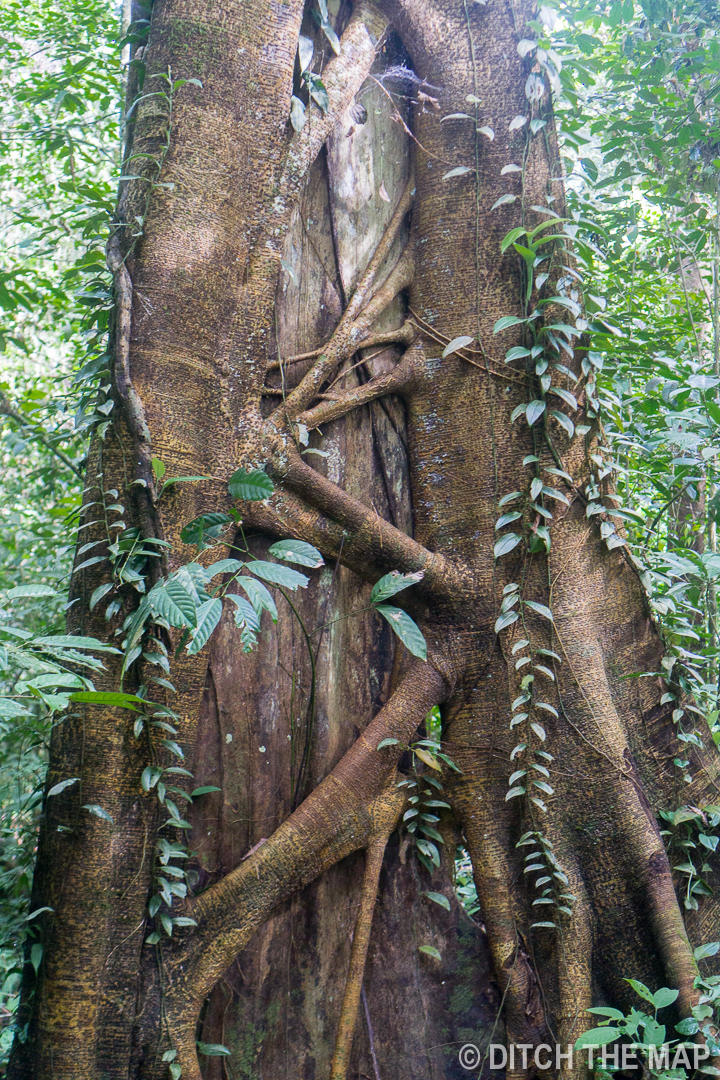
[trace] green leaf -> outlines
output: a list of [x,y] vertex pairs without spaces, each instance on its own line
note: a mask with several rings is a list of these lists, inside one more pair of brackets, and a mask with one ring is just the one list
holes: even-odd
[[43,953],[43,945],[37,941],[31,948],[30,956],[31,964],[37,976],[42,959]]
[[328,91],[319,76],[305,72],[305,76],[310,90],[310,97],[318,106],[324,114],[327,113],[330,104]]
[[422,894],[435,903],[449,911],[450,909],[450,902],[446,896],[441,893],[427,891]]
[[465,335],[454,338],[445,348],[442,353],[442,359],[446,358],[461,349],[471,344],[475,338]]
[[263,610],[267,610],[270,614],[274,622],[277,622],[278,616],[277,608],[272,596],[266,587],[260,582],[250,577],[244,576],[236,580],[237,584],[243,589],[250,600],[259,617]]
[[495,322],[493,329],[493,333],[496,334],[507,328],[524,323],[527,320],[514,316],[503,316]]
[[602,1007],[592,1007],[585,1010],[592,1014],[606,1017],[615,1020],[624,1020],[625,1018],[624,1013],[614,1008]]
[[645,985],[638,981],[633,979],[626,979],[626,980],[638,995],[645,1000],[654,1005],[654,998],[653,994]]
[[509,246],[515,242],[520,237],[526,234],[526,229],[521,227],[515,227],[506,234],[501,243],[501,252],[505,253]]
[[25,917],[23,921],[28,922],[33,920],[41,914],[45,912],[52,912],[55,910],[51,907],[47,906],[43,906],[34,910],[30,914]]
[[697,947],[694,951],[694,956],[697,961],[717,954],[720,949],[720,942],[712,942]]
[[387,746],[395,745],[399,745],[399,740],[394,738],[387,738],[380,741],[375,749],[379,750]]
[[[287,588],[293,591],[299,588],[306,588],[310,580],[304,575],[288,567],[282,565],[259,560],[255,560],[245,565],[251,573],[276,586]],[[238,583],[244,586],[244,579],[240,578]]]
[[548,784],[544,781],[535,779],[533,779],[532,783],[534,787],[538,788],[548,795],[554,794],[554,789]]
[[159,780],[162,774],[162,769],[156,766],[146,766],[143,771],[141,777],[141,787],[145,792],[149,792]]
[[495,525],[495,531],[498,531],[506,525],[522,517],[522,513],[518,511],[512,511],[500,516]]
[[589,1030],[583,1033],[576,1041],[574,1045],[575,1052],[587,1046],[604,1046],[614,1041],[620,1037],[621,1032],[618,1028],[610,1027],[597,1027]]
[[386,620],[392,629],[411,654],[423,660],[427,660],[427,647],[424,637],[416,624],[409,615],[401,609],[386,605],[379,605],[375,608]]
[[300,65],[300,69],[301,73],[310,67],[314,53],[314,44],[312,39],[301,34],[298,43],[298,57]]
[[556,718],[558,718],[558,712],[553,706],[545,702],[535,701],[535,708],[540,709],[546,711],[550,713]]
[[507,351],[504,359],[506,363],[516,359],[526,357],[531,355],[531,351],[523,346],[515,346]]
[[80,777],[75,777],[60,782],[54,785],[48,792],[48,797],[54,796],[60,794],[69,787],[80,781]]
[[493,210],[507,204],[511,204],[515,202],[518,196],[510,193],[506,193],[496,200],[494,204],[492,205],[491,210]]
[[22,705],[9,698],[0,698],[0,717],[15,717],[23,715],[28,715],[32,710],[32,706],[28,705]]
[[654,1018],[648,1018],[644,1024],[644,1037],[643,1042],[647,1045],[658,1046],[662,1046],[665,1040],[666,1032],[666,1027],[657,1023]]
[[423,945],[419,947],[419,951],[439,961],[443,960],[438,950],[431,946],[427,945]]
[[373,586],[370,597],[370,604],[377,604],[402,591],[423,579],[424,575],[422,571],[404,574],[397,571],[392,571],[384,576]]
[[8,591],[7,595],[8,599],[27,598],[45,598],[54,597],[58,595],[55,589],[43,584],[28,584],[14,587]]
[[304,126],[307,118],[306,115],[305,105],[301,99],[294,95],[291,98],[291,105],[290,118],[292,126],[296,132],[300,132]]
[[521,537],[515,533],[508,533],[495,543],[494,548],[494,558],[498,559],[513,550],[521,541]]
[[494,627],[494,631],[497,635],[502,630],[516,622],[519,617],[518,613],[514,611],[508,611],[501,614],[496,621]]
[[196,1045],[199,1053],[205,1056],[229,1056],[231,1052],[228,1048],[221,1044],[209,1044],[198,1041]]
[[552,387],[547,391],[559,397],[569,405],[573,410],[577,410],[578,406],[576,398],[570,391],[557,387]]
[[542,490],[543,494],[550,498],[557,500],[568,506],[570,505],[569,501],[563,493],[556,489],[546,485],[543,485]]
[[444,180],[455,177],[466,175],[474,171],[474,170],[467,166],[458,166],[447,172],[442,178]]
[[545,605],[532,601],[526,600],[522,602],[528,607],[550,621],[554,622],[552,611]]
[[184,754],[178,743],[173,740],[167,739],[163,739],[159,741],[175,756],[181,759],[184,759]]
[[232,593],[226,594],[228,600],[232,601],[236,605],[235,618],[235,624],[239,627],[247,626],[255,635],[260,629],[260,622],[259,617],[255,609],[251,603],[243,597]]
[[321,24],[321,28],[325,36],[329,42],[335,54],[340,56],[341,48],[339,39],[335,31],[327,20],[323,20]]
[[195,600],[176,578],[170,578],[169,580],[156,584],[148,595],[148,599],[155,611],[173,627],[196,626],[197,613]]
[[656,1009],[660,1009],[668,1006],[676,1001],[679,995],[679,990],[664,987],[657,990],[653,996],[653,1002]]
[[261,501],[271,496],[274,490],[273,483],[264,471],[255,469],[249,472],[243,469],[239,469],[233,474],[228,484],[229,491],[232,497],[246,501]]
[[181,539],[183,543],[205,547],[205,538],[216,539],[222,531],[223,527],[234,520],[230,515],[218,512],[210,512],[201,515],[187,524],[181,531]]
[[208,793],[216,792],[222,789],[218,787],[213,785],[205,785],[207,786],[202,786],[195,789],[191,792],[191,798],[195,798]]
[[527,425],[532,426],[536,421],[545,411],[546,407],[546,402],[539,400],[533,400],[528,403],[526,410]]
[[93,610],[96,605],[105,595],[112,590],[114,586],[114,582],[106,582],[96,588],[91,595],[89,603],[89,610]]
[[432,754],[430,754],[420,746],[412,746],[412,754],[417,754],[420,759],[429,769],[433,769],[437,772],[443,771],[443,766],[438,765],[437,758]]
[[197,623],[191,634],[191,640],[187,647],[187,653],[196,654],[202,649],[220,620],[222,613],[222,601],[217,597],[204,602],[197,610]]
[[557,420],[565,430],[569,438],[572,438],[576,427],[570,417],[558,410],[550,410],[550,416]]
[[297,540],[291,540],[278,541],[269,547],[269,554],[286,561],[313,568],[318,568],[324,565],[324,561],[320,552],[313,545]]
[[60,649],[64,648],[75,649],[91,649],[95,651],[103,651],[107,652],[118,653],[119,651],[113,647],[109,646],[94,638],[71,635],[52,635],[34,638],[36,644],[53,649]]
[[70,700],[74,702],[122,708],[137,712],[138,705],[146,706],[150,704],[147,700],[136,695],[119,692],[89,691],[78,691],[71,695]]
[[231,573],[235,573],[242,569],[244,563],[236,559],[228,558],[217,561],[206,568],[206,573],[208,580],[219,574]]
[[[165,481],[162,488],[162,493],[167,492],[173,485],[181,483],[186,483],[210,480],[213,477],[205,475],[194,475],[192,476],[172,477],[166,480]],[[154,543],[158,543],[158,539],[155,539]]]
[[100,806],[97,804],[84,804],[82,808],[87,810],[95,816],[112,824],[113,820],[112,816]]

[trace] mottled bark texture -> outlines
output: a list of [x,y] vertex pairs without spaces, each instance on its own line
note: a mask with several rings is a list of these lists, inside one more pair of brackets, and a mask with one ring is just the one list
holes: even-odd
[[[607,551],[583,499],[593,441],[550,424],[554,451],[511,412],[529,394],[521,366],[502,362],[518,331],[492,335],[498,317],[521,312],[521,263],[499,243],[519,218],[521,202],[490,209],[500,194],[520,191],[517,173],[500,178],[504,165],[525,162],[523,210],[530,226],[544,219],[533,206],[562,207],[562,186],[546,92],[544,133],[529,140],[509,123],[526,112],[527,63],[517,53],[531,7],[497,0],[359,0],[331,12],[343,44],[336,58],[299,0],[155,0],[146,73],[201,80],[178,89],[163,173],[145,214],[147,183],[133,180],[120,195],[121,223],[144,215],[141,239],[120,227],[109,254],[118,293],[115,426],[91,448],[86,502],[115,487],[142,529],[173,542],[170,568],[191,557],[179,530],[200,512],[229,508],[226,481],[238,466],[265,468],[276,490],[266,503],[238,504],[254,551],[261,555],[273,537],[297,537],[320,547],[327,565],[296,605],[314,643],[317,685],[310,729],[311,672],[306,643],[285,601],[254,654],[242,654],[237,627],[225,617],[208,649],[172,663],[181,743],[196,784],[220,787],[190,807],[193,893],[183,909],[199,923],[156,948],[145,945],[158,819],[156,801],[139,787],[151,746],[132,735],[133,714],[90,708],[72,713],[54,731],[48,784],[76,775],[83,781],[46,803],[32,906],[43,907],[43,961],[37,979],[27,965],[22,1022],[28,1026],[9,1067],[12,1080],[152,1080],[168,1074],[161,1055],[174,1047],[185,1080],[198,1080],[196,1038],[229,1046],[229,1060],[206,1059],[205,1077],[323,1078],[342,1074],[399,1079],[461,1076],[456,1053],[462,1042],[486,1043],[495,1021],[513,1042],[568,1041],[590,1025],[588,1005],[628,1002],[627,976],[678,987],[682,1011],[692,1002],[695,967],[655,814],[661,808],[717,802],[715,758],[692,749],[692,785],[678,782],[676,736],[662,678],[626,678],[659,670],[663,649],[635,572],[622,550]],[[444,778],[451,809],[441,824],[449,857],[431,879],[395,825],[402,808],[395,750],[376,750],[383,737],[408,742],[434,704],[442,705],[444,746],[463,771]],[[518,681],[512,648],[522,634],[560,656],[546,690],[546,748],[553,756],[547,811],[506,795],[516,737],[509,723]],[[528,554],[522,545],[497,564],[492,555],[499,498],[530,485],[530,453],[569,472],[568,507],[555,503],[550,556]],[[543,831],[571,885],[573,915],[553,914],[561,930],[529,928],[538,918],[517,841],[528,828]],[[389,570],[424,571],[407,604],[428,639],[428,661],[411,663],[367,604],[370,585]],[[287,122],[300,29],[322,47],[328,114],[312,106],[300,134]],[[153,169],[167,126],[159,99],[148,98],[135,110],[133,171]],[[471,854],[481,909],[477,924],[460,911],[448,878],[455,844],[462,836]],[[531,612],[498,638],[493,629],[506,583],[522,582],[524,598],[552,606],[554,625]],[[116,630],[87,606],[104,570],[95,567],[75,574],[74,628],[103,636]],[[717,901],[708,896],[688,927],[694,942],[718,937]],[[159,494],[147,470],[151,452],[173,476],[210,476]],[[440,118],[475,111],[467,95],[479,98],[478,119],[495,132],[492,141],[469,120]],[[299,454],[297,420],[327,457]],[[443,344],[474,333],[475,345],[442,359]],[[105,537],[89,507],[83,541]],[[113,824],[81,811],[88,802],[105,807]],[[422,896],[428,889],[448,896],[449,913]],[[109,664],[102,687],[118,688],[118,666]],[[371,924],[379,855],[389,835]],[[417,950],[424,943],[438,948],[440,961]]]

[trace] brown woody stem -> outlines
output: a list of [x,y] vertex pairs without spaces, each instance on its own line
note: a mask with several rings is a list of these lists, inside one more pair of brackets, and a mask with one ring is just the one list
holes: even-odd
[[278,206],[290,199],[294,202],[308,171],[342,114],[349,105],[369,72],[375,57],[382,47],[389,24],[388,17],[369,0],[362,0],[354,6],[353,15],[341,38],[339,55],[332,57],[323,70],[323,84],[328,94],[329,104],[325,111],[310,107],[306,110],[306,119],[302,129],[293,135],[278,183]]
[[404,803],[404,793],[392,783],[397,755],[394,747],[378,752],[378,743],[389,737],[406,744],[432,707],[444,701],[452,689],[447,676],[431,663],[415,663],[390,699],[325,780],[308,797],[260,848],[227,876],[192,901],[188,912],[197,922],[178,963],[169,969],[165,1002],[168,1027],[186,1080],[200,1080],[195,1044],[195,1026],[202,1001],[252,935],[278,903],[292,895],[345,856],[369,844],[377,835],[389,835]]
[[368,383],[354,388],[338,396],[336,400],[326,401],[296,418],[309,429],[313,430],[323,424],[343,416],[358,407],[384,396],[407,389],[416,377],[418,369],[423,360],[423,351],[421,346],[415,346],[406,351],[401,360],[391,372],[373,379]]
[[380,874],[388,837],[383,834],[373,840],[367,849],[366,862],[362,888],[360,908],[354,929],[349,970],[347,978],[331,1067],[330,1080],[346,1080],[358,1010]]
[[373,298],[368,302],[380,268],[392,245],[412,204],[414,181],[411,176],[385,233],[357,287],[329,343],[314,365],[273,416],[274,421],[279,427],[283,420],[291,420],[306,409],[316,397],[324,382],[333,375],[339,363],[347,354],[356,351],[367,335],[373,322],[392,300],[412,279],[414,264],[411,251],[406,248],[397,264]]
[[375,559],[379,557],[388,568],[406,572],[422,571],[424,575],[423,589],[447,600],[458,597],[463,590],[459,569],[441,555],[430,551],[402,532],[306,464],[294,454],[285,465],[281,478],[285,486],[301,496],[309,504],[354,534],[355,548],[363,548],[369,557]]
[[[359,349],[373,348],[381,345],[402,344],[409,345],[418,334],[412,322],[408,320],[400,328],[380,334],[370,336],[358,344],[352,344],[351,349],[340,359],[346,359]],[[327,351],[328,346],[322,346],[309,352],[279,360],[269,362],[266,370],[276,370],[303,361],[315,358]]]

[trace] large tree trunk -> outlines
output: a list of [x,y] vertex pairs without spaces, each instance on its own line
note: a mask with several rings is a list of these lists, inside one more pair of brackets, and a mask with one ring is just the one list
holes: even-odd
[[[515,406],[546,393],[524,361],[502,362],[524,330],[492,331],[501,315],[524,315],[522,259],[499,251],[507,230],[544,221],[536,206],[563,207],[547,88],[538,108],[549,124],[535,133],[509,125],[531,109],[524,91],[532,62],[517,55],[530,8],[449,0],[361,0],[334,13],[342,50],[335,58],[300,0],[156,0],[146,55],[146,91],[154,74],[201,81],[176,89],[159,187],[131,180],[120,198],[122,222],[143,221],[141,238],[122,228],[109,246],[117,293],[114,426],[92,448],[86,503],[122,491],[127,523],[173,544],[166,572],[193,557],[179,533],[199,513],[232,508],[226,481],[239,466],[266,469],[276,490],[266,502],[236,503],[252,551],[260,556],[277,536],[303,539],[322,550],[327,565],[292,611],[279,597],[280,620],[248,655],[228,611],[205,651],[170,662],[180,743],[195,786],[218,786],[190,806],[191,893],[181,913],[198,924],[147,945],[157,835],[167,817],[139,780],[150,759],[171,766],[158,730],[135,739],[129,711],[81,707],[55,729],[48,782],[83,778],[45,805],[33,907],[46,906],[39,977],[27,965],[22,1037],[15,1046],[10,1077],[64,1080],[165,1076],[172,1049],[186,1080],[199,1078],[195,1039],[228,1045],[233,1077],[456,1076],[459,1045],[487,1042],[497,1017],[512,1042],[569,1041],[589,1026],[592,1001],[627,1002],[627,977],[677,986],[681,1012],[693,1004],[696,969],[655,814],[683,802],[701,807],[715,800],[717,766],[709,750],[690,748],[692,783],[678,780],[674,708],[662,678],[627,679],[633,672],[660,672],[663,650],[631,558],[600,536],[613,492],[588,495],[598,426],[571,437],[558,420],[510,422]],[[442,706],[444,748],[462,771],[446,776],[445,861],[431,878],[395,829],[405,796],[395,785],[399,750],[376,748],[385,737],[406,746],[434,705]],[[525,543],[494,561],[499,499],[528,489],[536,475],[566,499],[549,496],[551,549],[532,553]],[[391,569],[425,575],[407,596],[428,644],[428,661],[410,661],[368,601],[371,584]],[[327,115],[311,104],[300,133],[287,122],[300,26],[326,49]],[[137,108],[131,169],[154,179],[168,130],[166,101],[148,96]],[[138,597],[123,586],[124,611],[108,623],[87,602],[106,572],[101,565],[75,574],[75,632],[113,634]],[[477,924],[460,910],[449,881],[456,842],[470,850],[481,909]],[[510,774],[539,764],[549,772],[550,795],[523,779],[529,794],[506,800]],[[536,873],[522,874],[533,849],[554,877],[552,906],[534,906]],[[516,582],[524,617],[496,635],[494,627],[506,585]],[[709,895],[692,914],[692,938],[717,937],[718,905]],[[578,394],[577,424],[590,404],[578,350],[570,362],[581,383],[553,371],[554,386]],[[510,726],[521,678],[533,669],[537,683],[528,718]],[[150,456],[162,459],[168,475],[212,477],[158,491]],[[105,539],[102,519],[90,506],[82,542]],[[298,420],[328,457],[299,454]],[[460,335],[476,335],[475,343],[442,359],[443,346]],[[128,691],[154,672],[139,660],[124,683]],[[120,664],[112,663],[101,688],[118,689]],[[543,522],[527,500],[526,537]],[[422,896],[428,890],[448,896],[449,913]],[[522,199],[490,209],[504,191],[522,192]],[[288,365],[285,360],[328,344],[321,355]],[[368,929],[380,875],[366,961],[359,945]],[[105,808],[113,823],[81,810],[90,803]],[[311,632],[315,681],[300,620]],[[403,82],[376,79],[404,64]],[[549,296],[565,255],[550,264]],[[208,1059],[207,1077],[221,1077],[219,1059]],[[551,607],[552,622],[525,601]],[[515,667],[525,655],[542,667]],[[530,831],[536,846],[515,846]]]

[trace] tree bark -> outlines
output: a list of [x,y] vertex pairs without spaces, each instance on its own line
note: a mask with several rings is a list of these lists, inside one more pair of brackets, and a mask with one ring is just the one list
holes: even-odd
[[[623,548],[608,549],[587,509],[598,426],[570,437],[560,422],[547,420],[547,439],[512,412],[539,384],[503,352],[525,340],[517,327],[493,334],[498,318],[524,315],[522,259],[499,248],[511,227],[546,221],[538,206],[563,214],[563,193],[546,86],[538,132],[511,122],[530,113],[525,88],[531,64],[517,55],[531,7],[446,0],[360,0],[333,13],[342,48],[335,57],[300,0],[156,0],[146,55],[146,90],[155,75],[198,80],[174,91],[171,121],[160,97],[146,97],[135,109],[132,169],[148,178],[126,183],[109,261],[117,287],[114,425],[91,449],[86,504],[122,491],[128,524],[173,545],[155,578],[192,558],[179,533],[199,513],[238,508],[253,553],[261,557],[274,538],[294,537],[317,545],[327,566],[292,609],[279,597],[280,618],[247,656],[228,611],[206,650],[170,662],[176,694],[153,689],[180,717],[177,737],[195,786],[218,786],[189,807],[191,892],[182,911],[197,922],[158,945],[147,944],[156,844],[165,820],[139,780],[152,755],[172,764],[153,734],[133,735],[134,713],[79,706],[54,731],[47,787],[75,775],[82,781],[46,801],[33,896],[45,952],[37,979],[29,964],[10,1079],[166,1077],[170,1051],[186,1080],[198,1080],[196,1040],[227,1045],[232,1077],[330,1076],[366,862],[389,834],[365,964],[353,960],[355,1021],[348,1076],[462,1076],[456,1053],[465,1041],[485,1045],[497,1027],[513,1042],[570,1042],[593,1023],[585,1009],[599,1002],[629,1004],[628,977],[677,987],[682,1013],[695,1001],[693,944],[718,935],[718,902],[706,896],[684,926],[656,813],[683,803],[701,807],[718,800],[715,751],[690,747],[690,784],[678,780],[676,732],[661,666],[664,646],[648,614],[638,574]],[[400,749],[376,749],[385,737],[406,746],[436,704],[442,708],[444,750],[462,770],[443,777],[450,808],[441,820],[447,856],[432,877],[418,864],[406,835],[393,831],[405,804],[396,783]],[[554,489],[558,465],[570,477],[552,506],[551,551],[531,553],[525,544],[494,561],[499,500],[541,476]],[[519,639],[528,638],[544,719],[519,755],[551,753],[549,797],[506,799],[516,745]],[[410,663],[385,623],[368,608],[370,584],[391,570],[424,573],[407,604],[428,642],[428,660]],[[288,124],[299,33],[325,48],[326,114],[311,104],[300,133]],[[87,600],[109,573],[102,565],[75,573],[73,630],[110,639],[138,597],[124,586],[124,611],[108,622]],[[520,838],[535,835],[551,874],[573,898],[543,920]],[[457,842],[470,850],[481,911],[475,923],[458,906],[450,881]],[[276,490],[265,503],[232,503],[226,482],[238,467],[266,469]],[[494,625],[509,584],[554,615],[523,606],[523,618],[497,635]],[[578,348],[558,386],[579,395],[576,423],[591,406]],[[81,542],[106,540],[105,518],[88,505]],[[161,458],[169,477],[211,477],[158,490],[151,458]],[[323,457],[299,453],[297,421],[306,425]],[[118,690],[120,662],[110,661],[98,689]],[[123,687],[135,689],[151,669],[138,662]],[[473,344],[442,358],[445,344],[475,334]],[[207,1079],[223,1076],[221,1058],[203,1064]],[[104,807],[112,822],[82,812],[87,803]],[[447,897],[449,912],[426,900],[428,890]],[[506,190],[523,197],[491,209]]]

